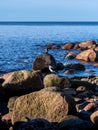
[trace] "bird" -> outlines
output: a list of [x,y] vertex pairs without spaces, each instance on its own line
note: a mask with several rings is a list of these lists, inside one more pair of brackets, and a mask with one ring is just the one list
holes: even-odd
[[45,54],[48,54],[49,48],[45,48]]
[[56,70],[53,66],[49,65],[49,71],[52,73],[56,73]]

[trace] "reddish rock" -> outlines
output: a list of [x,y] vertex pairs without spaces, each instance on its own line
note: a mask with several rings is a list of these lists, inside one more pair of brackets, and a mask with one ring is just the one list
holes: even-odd
[[84,41],[86,42],[81,42],[79,45],[80,48],[85,49],[94,49],[96,46],[96,42],[94,41]]
[[98,107],[98,104],[94,103],[96,102],[92,102],[88,104],[82,109],[85,111],[89,111],[93,109],[93,110],[97,108],[95,107]]
[[71,43],[67,43],[69,44],[66,44],[61,47],[63,50],[72,49],[73,48],[73,44]]
[[88,62],[93,62],[98,61],[98,53],[92,49],[87,49],[89,50],[86,50],[80,53],[76,56],[76,59],[81,60]]

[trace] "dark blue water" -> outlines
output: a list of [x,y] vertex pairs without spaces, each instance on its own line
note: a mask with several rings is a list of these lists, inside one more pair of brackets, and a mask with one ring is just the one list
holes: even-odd
[[[22,22],[0,22],[0,71],[1,73],[24,69],[31,70],[32,68],[32,64],[36,56],[40,55],[40,54],[44,53],[44,48],[46,44],[50,43],[54,43],[58,45],[63,45],[64,43],[71,42],[79,42],[89,40],[93,40],[98,41],[98,22],[51,22],[52,23],[48,22]],[[63,57],[68,51],[63,50],[59,49],[53,49],[55,50],[50,50],[49,53],[52,54],[56,58],[57,62],[68,63],[77,63],[80,61],[74,60],[69,60]],[[93,67],[93,64],[86,64],[82,62],[80,62],[86,65],[86,69],[89,70],[93,70],[95,75],[98,75],[98,68]],[[75,75],[81,76],[82,75],[90,75],[90,73],[77,72]]]

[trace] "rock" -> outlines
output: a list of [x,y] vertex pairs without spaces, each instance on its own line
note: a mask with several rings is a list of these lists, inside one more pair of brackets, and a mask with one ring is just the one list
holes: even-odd
[[73,69],[69,69],[64,72],[66,74],[75,74],[76,71]]
[[93,109],[93,111],[98,107],[98,103],[97,105],[96,102],[90,102],[92,103],[88,103],[83,109],[85,111],[92,111]]
[[93,84],[88,82],[89,81],[82,81],[78,79],[70,79],[71,85],[72,88],[76,88],[80,86],[84,86],[85,87],[89,90],[90,90],[94,91],[96,87],[97,86]]
[[98,110],[94,112],[93,112],[90,117],[91,121],[98,127]]
[[39,90],[43,88],[43,85],[42,80],[40,74],[40,72],[38,71],[32,71],[22,70],[20,71],[12,72],[6,79],[3,84],[2,84],[5,89],[6,93],[10,96],[8,97],[15,96],[16,96],[29,93],[33,91]]
[[55,86],[63,89],[64,88],[70,87],[71,85],[69,80],[67,80],[69,79],[65,77],[61,77],[54,74],[50,74],[45,76],[43,81],[44,83],[44,87],[48,87]]
[[66,116],[65,119],[62,120],[59,124],[59,130],[88,130],[93,128],[92,122],[91,124],[89,121],[87,121],[83,120],[75,116],[69,115],[70,116]]
[[26,120],[25,117],[29,117],[31,119],[39,118],[43,118],[52,122],[58,122],[64,118],[65,116],[66,115],[71,114],[75,114],[76,112],[75,103],[73,99],[70,95],[64,94],[62,91],[60,92],[57,91],[57,92],[51,90],[51,89],[47,88],[39,91],[35,92],[22,96],[19,97],[15,102],[14,108],[12,116],[12,122],[14,123],[18,121],[24,121]]
[[63,63],[57,63],[57,68],[56,66],[57,71],[65,69],[64,68],[64,67]]
[[98,53],[92,49],[87,49],[89,50],[86,50],[80,53],[76,56],[76,59],[81,60],[88,62],[93,62],[98,61]]
[[95,51],[98,51],[98,44],[95,48]]
[[48,43],[45,47],[45,48],[52,49],[56,49],[60,48],[60,46],[54,43]]
[[87,41],[79,43],[79,47],[83,49],[94,49],[96,46],[96,42],[94,41]]
[[75,49],[80,49],[79,44],[75,44],[73,48],[73,49],[77,50]]
[[42,54],[38,56],[33,63],[33,70],[41,70],[42,72],[45,71],[49,73],[50,72],[49,69],[49,65],[51,65],[55,70],[56,68],[56,62],[53,56],[49,54]]
[[77,87],[76,91],[79,93],[83,92],[87,90],[89,90],[84,86],[81,86]]
[[73,48],[73,44],[72,43],[68,43],[66,44],[61,47],[63,50],[72,49]]
[[97,67],[98,67],[98,63],[94,63],[94,66]]
[[41,118],[35,118],[37,119],[33,119],[27,122],[18,122],[14,124],[14,130],[57,130],[57,127],[52,123],[45,119]]
[[73,52],[69,52],[65,57],[69,59],[74,59],[75,58],[77,54]]
[[85,70],[85,66],[83,64],[77,63],[75,64],[69,64],[65,65],[65,68],[69,70],[69,69],[76,70]]

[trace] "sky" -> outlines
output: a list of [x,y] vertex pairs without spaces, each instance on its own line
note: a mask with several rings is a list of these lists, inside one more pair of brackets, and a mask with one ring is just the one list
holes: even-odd
[[0,21],[98,21],[98,0],[0,0]]

